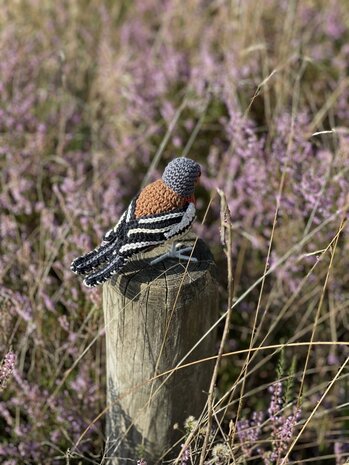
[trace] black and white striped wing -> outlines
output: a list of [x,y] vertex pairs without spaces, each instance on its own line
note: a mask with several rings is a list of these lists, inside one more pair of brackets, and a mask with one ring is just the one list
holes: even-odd
[[98,268],[109,260],[115,250],[118,251],[119,245],[123,243],[127,230],[128,224],[134,216],[136,198],[131,201],[129,206],[122,215],[116,225],[112,228],[104,235],[102,243],[92,251],[75,259],[71,265],[71,269],[74,273],[84,275]]
[[196,211],[194,203],[189,203],[186,206],[168,213],[153,215],[135,219],[129,223],[130,228],[128,230],[125,238],[125,242],[120,248],[118,254],[128,257],[152,247],[163,244],[166,241],[183,233],[191,227],[196,215]]
[[119,233],[114,237],[114,229],[110,230],[106,235],[102,244],[100,247],[106,247],[108,252],[104,254],[103,264],[98,263],[98,270],[94,271],[85,278],[84,284],[90,288],[103,283],[109,279],[122,268],[133,255],[164,243],[169,239],[173,238],[189,229],[195,218],[195,207],[193,203],[189,203],[184,207],[167,213],[148,216],[140,218],[135,218],[135,199],[126,212],[121,224],[117,229]]

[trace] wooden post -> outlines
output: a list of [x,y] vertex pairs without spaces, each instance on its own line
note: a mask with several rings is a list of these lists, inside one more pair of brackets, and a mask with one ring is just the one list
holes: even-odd
[[[218,318],[216,271],[212,255],[203,241],[197,240],[193,256],[199,259],[197,263],[190,263],[185,274],[186,262],[168,259],[156,265],[149,265],[152,259],[168,250],[168,243],[129,262],[123,273],[118,275],[113,282],[104,286],[104,311],[106,331],[107,379],[107,399],[108,403],[106,456],[108,464],[118,465],[135,464],[137,459],[145,458],[149,465],[155,464],[165,453],[167,459],[179,452],[180,443],[166,455],[167,450],[183,436],[183,423],[189,415],[198,417],[204,408],[213,367],[212,363],[206,362],[176,371],[171,374],[149,382],[154,375],[173,369]],[[216,334],[213,330],[185,361],[197,360],[216,354]],[[189,246],[196,242],[191,234],[182,242]]]

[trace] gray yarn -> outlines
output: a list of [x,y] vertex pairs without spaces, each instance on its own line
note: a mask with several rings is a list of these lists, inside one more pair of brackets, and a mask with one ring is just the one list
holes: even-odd
[[173,160],[167,165],[164,171],[162,178],[165,184],[175,192],[181,196],[186,197],[191,196],[194,192],[195,185],[195,181],[201,173],[200,165],[193,160],[184,157],[180,157]]

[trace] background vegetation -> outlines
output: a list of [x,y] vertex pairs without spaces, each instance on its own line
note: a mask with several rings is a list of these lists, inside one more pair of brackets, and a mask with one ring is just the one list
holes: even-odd
[[[349,267],[348,240],[349,134],[347,124],[349,116],[349,5],[347,0],[243,0],[140,0],[132,1],[84,0],[18,0],[0,3],[0,165],[1,169],[0,274],[0,358],[3,362],[0,373],[0,462],[6,465],[30,464],[103,463],[104,417],[94,421],[105,406],[105,359],[100,289],[88,291],[69,270],[71,259],[97,244],[103,233],[113,224],[142,184],[158,177],[167,161],[183,153],[201,162],[203,169],[202,184],[197,194],[199,214],[198,233],[209,243],[219,265],[222,314],[226,311],[227,293],[226,262],[220,239],[220,205],[217,186],[225,193],[232,218],[233,301],[246,294],[233,308],[230,334],[225,345],[225,352],[271,346],[222,358],[213,410],[225,414],[219,427],[214,416],[207,445],[207,463],[293,463],[342,464],[348,456],[348,343]],[[198,426],[192,419],[187,426],[187,440],[183,439],[182,463],[199,463],[206,425],[204,416]]]

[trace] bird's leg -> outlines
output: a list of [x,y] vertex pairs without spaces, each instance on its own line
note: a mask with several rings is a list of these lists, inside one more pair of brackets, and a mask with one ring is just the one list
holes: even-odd
[[[189,247],[180,248],[184,245],[181,243],[173,242],[172,247],[170,253],[171,253],[171,257],[176,258],[177,258],[188,261],[198,262],[197,258],[190,256],[194,248],[193,246],[187,246]],[[188,256],[183,254],[188,253]]]
[[193,247],[189,247],[181,248],[183,244],[182,243],[172,242],[170,250],[164,254],[156,258],[149,263],[152,265],[156,264],[167,258],[176,258],[182,260],[191,261],[194,263],[198,261],[197,258],[188,256],[183,254],[188,252],[191,253],[193,249]]

